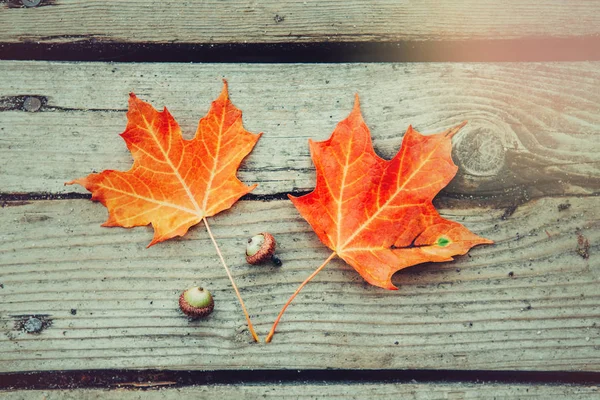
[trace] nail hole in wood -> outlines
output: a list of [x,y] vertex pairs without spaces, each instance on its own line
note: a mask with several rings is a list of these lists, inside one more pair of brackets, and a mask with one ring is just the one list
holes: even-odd
[[26,111],[31,112],[35,112],[39,111],[42,105],[42,101],[37,97],[29,96],[24,99],[23,104],[23,109]]

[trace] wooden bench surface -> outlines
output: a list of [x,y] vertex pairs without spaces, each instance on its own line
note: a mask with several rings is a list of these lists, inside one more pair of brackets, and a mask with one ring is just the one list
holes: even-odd
[[[4,93],[0,94],[0,108],[5,125],[2,136],[11,144],[0,148],[3,190],[10,192],[86,193],[85,189],[63,186],[65,181],[108,168],[126,170],[131,166],[131,158],[118,134],[123,132],[129,91],[159,108],[166,106],[179,122],[186,137],[192,137],[198,122],[222,88],[221,78],[228,78],[231,100],[244,112],[244,127],[253,132],[265,132],[259,143],[242,166],[238,175],[244,182],[260,184],[252,194],[265,195],[305,192],[314,188],[314,170],[308,151],[308,139],[323,140],[329,137],[336,124],[350,113],[356,92],[360,97],[363,114],[372,132],[376,149],[381,156],[389,158],[398,151],[404,133],[409,124],[426,133],[434,133],[465,120],[470,121],[456,139],[454,158],[461,168],[458,176],[444,192],[450,196],[472,195],[509,204],[544,195],[594,194],[600,187],[600,145],[595,128],[600,124],[598,83],[600,79],[600,62],[560,63],[459,64],[453,63],[308,64],[182,64],[58,63],[7,61],[1,63]],[[44,104],[38,112],[25,112],[22,106],[26,96],[38,96]]]
[[[246,396],[334,397],[346,391],[358,398],[482,398],[594,398],[599,394],[594,384],[570,386],[567,377],[554,387],[534,380],[481,385],[468,380],[453,383],[327,382],[327,370],[452,371],[501,371],[572,374],[586,373],[589,381],[600,383],[600,264],[597,253],[600,239],[600,60],[492,63],[293,63],[283,64],[140,62],[116,63],[100,58],[94,62],[36,60],[22,61],[3,57],[2,48],[87,43],[94,51],[113,44],[152,45],[246,43],[277,45],[361,42],[368,44],[464,41],[481,41],[545,39],[578,40],[599,35],[600,2],[588,1],[357,2],[323,1],[105,2],[101,1],[45,0],[39,7],[25,8],[15,1],[0,2],[0,327],[0,397],[95,398],[137,398],[139,388],[163,389],[146,393],[157,399],[209,394],[222,398]],[[246,129],[265,133],[239,170],[240,180],[260,186],[227,211],[208,220],[234,275],[259,334],[263,339],[285,300],[330,253],[287,199],[286,193],[303,194],[314,188],[315,176],[307,139],[324,140],[351,109],[355,92],[360,95],[362,111],[378,154],[389,159],[398,149],[408,124],[427,135],[468,119],[469,123],[453,141],[453,156],[460,173],[435,201],[441,214],[496,242],[493,246],[479,246],[450,263],[424,264],[398,272],[392,281],[401,288],[396,293],[370,286],[346,263],[336,259],[304,289],[285,315],[272,344],[253,344],[228,280],[203,226],[193,227],[185,237],[146,248],[152,236],[151,228],[101,228],[108,212],[82,189],[63,182],[105,169],[128,170],[132,159],[119,135],[124,130],[128,93],[133,92],[159,109],[166,105],[189,138],[221,89],[223,77],[228,80],[232,102],[242,110]],[[151,371],[232,371],[266,370],[323,370],[325,383],[245,382],[222,386],[174,387],[177,383],[152,382]],[[76,373],[89,370],[139,370],[139,386],[123,382],[100,390],[89,384],[43,386],[71,390],[42,392],[11,389],[11,381],[28,373]],[[207,320],[190,322],[178,311],[177,298],[182,289],[199,283],[208,286],[216,298],[216,310]],[[247,237],[266,230],[277,236],[282,268],[248,266],[243,255]],[[27,334],[22,325],[31,315],[46,322],[40,334]],[[39,108],[25,103],[38,98]]]
[[[31,42],[59,43],[89,40],[129,43],[213,43],[374,42],[408,40],[437,40],[508,39],[534,37],[549,37],[564,38],[599,35],[600,31],[600,4],[593,0],[578,0],[566,2],[559,0],[507,0],[500,2],[493,0],[444,1],[428,0],[415,2],[392,0],[369,2],[333,0],[313,1],[281,0],[252,1],[244,0],[185,2],[174,0],[151,2],[139,0],[108,2],[101,0],[52,0],[37,8],[8,7],[0,13],[0,36],[5,43]],[[18,1],[5,0],[9,5]]]

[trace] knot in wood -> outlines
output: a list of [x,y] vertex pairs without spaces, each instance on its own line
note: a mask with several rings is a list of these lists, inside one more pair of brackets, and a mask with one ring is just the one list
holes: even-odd
[[479,127],[466,133],[454,149],[454,156],[461,170],[468,174],[476,176],[494,176],[503,168],[505,161],[505,149],[501,139],[489,129]]

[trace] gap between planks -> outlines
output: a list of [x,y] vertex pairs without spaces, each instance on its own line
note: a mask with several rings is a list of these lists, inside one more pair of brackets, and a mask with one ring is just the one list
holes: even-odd
[[386,42],[330,42],[246,43],[209,44],[205,43],[119,43],[99,41],[90,36],[73,42],[47,44],[38,42],[0,43],[0,58],[5,60],[92,61],[163,63],[351,63],[406,62],[534,62],[600,61],[600,39],[596,36],[589,36],[569,38],[538,38],[471,40],[406,41]]

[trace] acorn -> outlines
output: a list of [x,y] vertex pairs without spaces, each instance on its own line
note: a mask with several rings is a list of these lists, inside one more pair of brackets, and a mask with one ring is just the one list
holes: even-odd
[[281,260],[277,257],[275,255],[276,242],[273,236],[267,232],[263,232],[248,239],[246,251],[246,259],[249,264],[255,265],[270,261],[276,266],[281,266],[282,264]]
[[179,298],[179,304],[181,311],[189,317],[193,319],[204,317],[212,313],[214,306],[214,301],[210,292],[202,287],[193,287],[184,291]]

